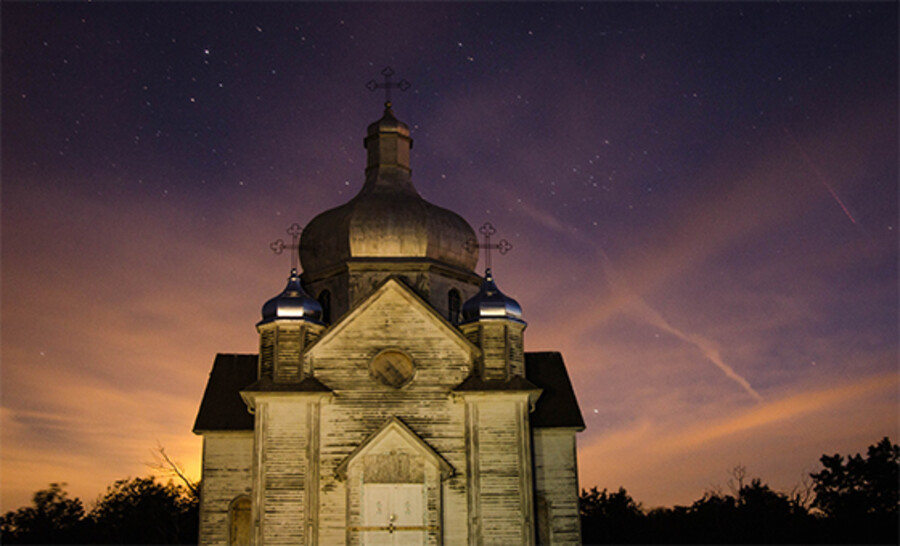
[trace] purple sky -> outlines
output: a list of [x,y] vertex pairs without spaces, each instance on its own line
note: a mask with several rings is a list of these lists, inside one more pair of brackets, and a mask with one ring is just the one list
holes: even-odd
[[424,198],[461,214],[475,227],[490,220],[515,249],[493,261],[498,285],[521,303],[528,323],[526,350],[562,350],[589,427],[579,438],[581,486],[624,487],[647,507],[690,502],[725,482],[738,463],[776,489],[790,491],[825,453],[857,453],[886,435],[898,441],[898,15],[896,3],[487,4],[165,3],[58,4],[2,3],[2,510],[23,506],[34,491],[58,480],[89,504],[115,479],[145,474],[158,442],[196,476],[201,447],[191,428],[215,352],[256,352],[260,306],[283,287],[290,262],[267,247],[287,229],[351,198],[363,183],[365,127],[381,115],[383,96],[364,88],[388,64],[414,87],[394,94],[395,112],[413,130],[413,181]]

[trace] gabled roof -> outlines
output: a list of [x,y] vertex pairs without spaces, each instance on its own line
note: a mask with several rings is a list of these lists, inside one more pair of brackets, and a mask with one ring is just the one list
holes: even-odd
[[567,427],[577,428],[582,430],[586,427],[561,354],[557,352],[534,352],[525,354],[526,375],[529,380],[544,390],[530,418],[532,426],[540,428]]
[[452,475],[455,470],[450,464],[417,434],[413,431],[398,417],[391,417],[379,429],[371,434],[339,464],[335,471],[336,476],[341,479],[345,479],[349,465],[357,458],[378,449],[378,444],[389,435],[394,434],[398,435],[404,443],[430,460],[436,465],[441,473],[442,478],[446,478]]
[[[217,354],[194,426],[194,432],[240,430],[253,430],[253,418],[239,392],[250,390],[257,381],[257,354]],[[530,419],[532,426],[538,428],[568,427],[582,429],[586,427],[561,355],[557,352],[525,353],[527,380],[519,380],[515,386],[517,390],[530,390],[535,387],[543,390]],[[493,382],[483,382],[476,384],[479,380],[473,379],[462,384],[456,389],[468,391],[476,387],[494,387]],[[318,386],[314,390],[328,389],[315,379]],[[312,389],[314,384],[309,382],[308,386]]]
[[254,420],[239,392],[256,381],[258,354],[217,354],[209,378],[193,429],[195,432],[218,430],[252,430]]
[[306,349],[306,354],[314,354],[317,348],[328,343],[334,338],[341,335],[341,332],[387,293],[392,291],[401,295],[413,306],[421,310],[426,318],[438,328],[445,330],[449,337],[455,340],[461,348],[471,353],[477,353],[481,350],[469,340],[426,301],[422,298],[399,277],[394,274],[386,278],[364,299],[354,306],[334,323],[317,339]]

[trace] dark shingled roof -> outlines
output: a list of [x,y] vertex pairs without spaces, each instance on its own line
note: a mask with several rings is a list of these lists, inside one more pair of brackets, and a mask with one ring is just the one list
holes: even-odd
[[242,391],[263,392],[332,392],[332,390],[313,377],[306,377],[298,383],[284,383],[276,382],[269,378],[265,377],[242,389]]
[[533,426],[541,428],[560,427],[575,427],[581,429],[585,429],[585,424],[561,354],[557,352],[534,352],[525,354],[526,376],[530,381],[542,388],[543,392],[538,401],[530,419]]
[[491,391],[532,391],[541,390],[538,386],[526,379],[518,376],[513,376],[509,381],[489,380],[485,380],[472,374],[459,385],[453,389],[456,392]]
[[[257,381],[257,354],[217,354],[194,427],[195,432],[210,431],[253,430],[253,418],[240,395],[243,390],[282,390],[320,392],[329,391],[328,387],[312,377],[298,384],[277,389],[267,383],[263,384]],[[530,418],[532,426],[540,428],[569,427],[583,429],[585,425],[561,355],[557,352],[525,353],[526,379],[517,378],[497,390],[529,390],[540,387],[543,391]],[[469,378],[455,390],[493,390],[496,382],[487,382]]]
[[194,431],[231,430],[252,430],[254,420],[239,392],[256,381],[258,354],[217,354],[213,366],[194,426]]

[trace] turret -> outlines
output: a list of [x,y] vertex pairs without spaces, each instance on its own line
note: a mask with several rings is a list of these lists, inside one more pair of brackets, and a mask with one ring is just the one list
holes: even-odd
[[[386,103],[385,110],[381,119],[369,125],[364,143],[367,153],[367,161],[366,174],[377,180],[373,175],[373,170],[382,171],[378,174],[384,175],[395,169],[404,170],[407,176],[405,182],[409,180],[407,175],[411,172],[410,165],[410,151],[412,147],[412,141],[408,126],[396,118],[392,111],[390,103]],[[411,182],[408,188],[412,189]]]
[[461,330],[467,338],[482,349],[484,355],[476,368],[482,379],[506,381],[515,376],[525,377],[523,341],[523,333],[527,323],[523,320],[521,307],[515,300],[502,293],[497,287],[492,274],[491,269],[487,269],[479,292],[463,304]]
[[267,301],[262,308],[262,320],[256,325],[260,335],[259,378],[268,378],[277,382],[299,382],[312,372],[304,368],[302,356],[307,346],[317,339],[325,327],[322,323],[322,306],[304,291],[297,270],[293,268],[287,284],[282,293]]

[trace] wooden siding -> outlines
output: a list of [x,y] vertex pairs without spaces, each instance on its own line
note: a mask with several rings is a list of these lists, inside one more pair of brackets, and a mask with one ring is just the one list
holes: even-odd
[[311,426],[313,419],[311,403],[304,397],[300,399],[274,399],[263,402],[262,407],[266,415],[266,422],[260,436],[262,441],[264,461],[260,484],[263,488],[262,497],[262,511],[260,515],[261,536],[265,544],[286,544],[301,545],[310,543],[308,532],[313,526],[310,520],[309,490],[317,486],[310,471]]
[[480,394],[467,400],[467,428],[470,470],[468,475],[469,523],[469,544],[533,544],[533,509],[531,495],[530,443],[527,438],[527,395],[498,395]]
[[199,543],[203,545],[228,546],[229,530],[228,513],[230,504],[237,496],[251,494],[251,467],[253,448],[253,432],[206,432],[203,437],[203,471],[200,518]]
[[[481,352],[399,283],[388,281],[367,300],[322,335],[304,355],[300,346],[308,339],[301,329],[279,330],[273,353],[273,375],[279,378],[279,359],[298,363],[280,370],[282,380],[311,373],[333,392],[254,392],[254,432],[205,434],[204,440],[204,496],[201,511],[201,544],[228,544],[228,504],[240,494],[251,494],[254,541],[259,545],[358,544],[362,537],[357,529],[363,517],[362,493],[365,483],[405,483],[421,480],[424,485],[426,540],[427,544],[535,544],[534,493],[539,495],[541,509],[553,523],[543,528],[555,544],[575,544],[579,538],[574,429],[530,430],[528,393],[513,391],[474,391],[453,394],[453,389],[469,376]],[[487,345],[491,358],[517,374],[522,368],[522,324],[501,321],[478,331],[478,342]],[[406,352],[416,365],[413,380],[398,389],[375,380],[368,369],[372,357],[388,347]],[[356,450],[394,417],[440,457],[428,456],[397,442]],[[455,473],[442,478],[440,467],[449,472],[448,463]]]
[[485,380],[507,380],[512,375],[525,376],[524,357],[524,345],[523,332],[526,325],[518,322],[500,319],[486,319],[465,324],[460,327],[466,338],[481,348],[482,352],[476,364],[479,371]]
[[345,539],[346,528],[360,517],[356,489],[364,483],[364,473],[354,465],[348,472],[346,480],[338,479],[336,469],[355,449],[390,418],[397,416],[456,470],[456,474],[444,480],[442,487],[439,475],[426,473],[430,502],[445,505],[442,521],[429,521],[429,525],[441,526],[441,532],[428,539],[430,543],[438,544],[442,541],[452,545],[451,537],[460,537],[465,540],[466,503],[465,498],[465,474],[464,405],[456,402],[444,393],[434,392],[388,397],[367,391],[346,391],[322,404],[320,436],[320,486],[319,522],[320,542],[329,544],[342,543]]
[[450,290],[454,288],[460,292],[462,302],[477,294],[481,280],[477,275],[464,273],[447,269],[430,262],[415,261],[391,263],[355,261],[347,264],[348,270],[338,266],[331,271],[314,279],[307,279],[304,272],[304,285],[315,298],[324,290],[329,290],[332,295],[332,323],[350,310],[352,306],[367,298],[383,280],[392,275],[399,276],[444,317],[447,317],[447,296]]
[[535,492],[546,504],[546,519],[542,517],[538,524],[539,536],[547,538],[550,544],[569,545],[581,544],[580,519],[578,509],[578,496],[579,492],[577,474],[575,429],[534,429],[533,436],[535,482]]
[[274,381],[300,381],[300,355],[302,346],[301,342],[305,333],[299,321],[287,321],[279,322],[277,329],[277,339],[275,351],[276,355],[274,374]]
[[[305,356],[311,359],[311,366],[316,377],[340,396],[343,390],[388,399],[400,399],[415,398],[419,392],[430,390],[445,393],[463,381],[470,374],[472,349],[446,325],[438,323],[439,318],[408,294],[401,293],[405,288],[387,285],[367,307],[338,325],[339,332],[323,337]],[[386,348],[396,348],[409,354],[413,359],[416,370],[412,381],[399,390],[374,381],[370,375],[368,367],[370,361],[377,353]]]

